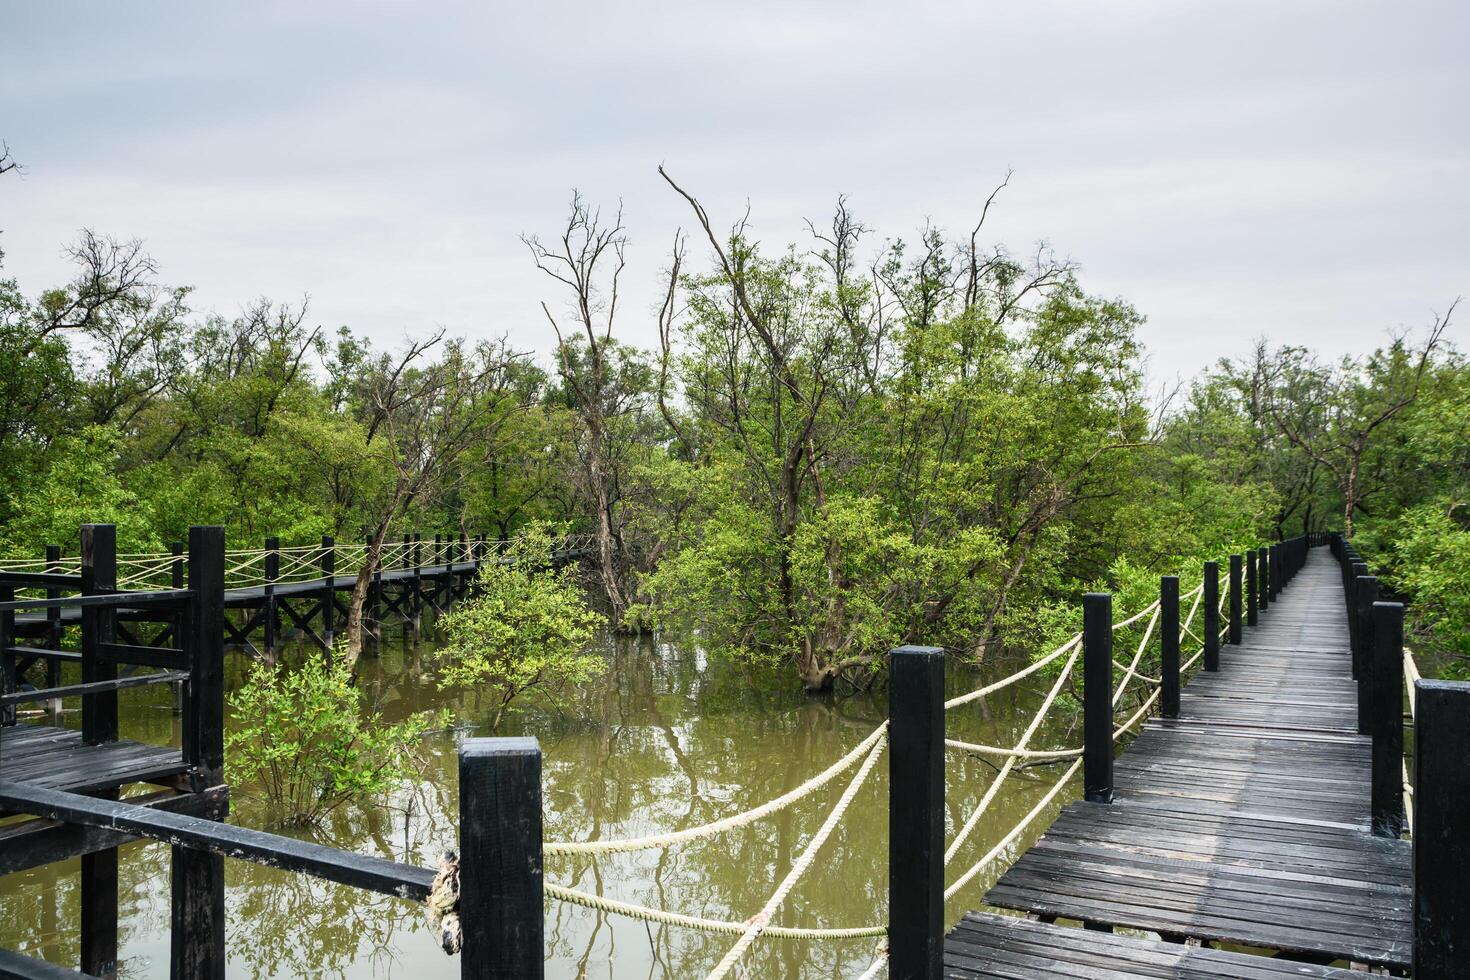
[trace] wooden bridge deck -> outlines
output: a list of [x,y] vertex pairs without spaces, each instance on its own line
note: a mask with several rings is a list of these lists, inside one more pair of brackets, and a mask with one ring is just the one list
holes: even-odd
[[[1406,968],[1411,954],[1410,843],[1372,836],[1369,824],[1370,738],[1356,734],[1356,684],[1352,679],[1346,620],[1338,570],[1320,548],[1239,645],[1222,647],[1219,673],[1200,673],[1184,688],[1179,719],[1154,719],[1116,764],[1114,803],[1073,802],[985,897],[995,906],[1032,913],[1040,923],[1002,916],[971,916],[954,929],[946,943],[947,977],[1338,976],[1307,965],[1337,960]],[[1224,953],[1181,946],[1184,938],[1274,949],[1287,959],[1222,959]],[[1083,921],[1095,930],[1122,927],[1159,933],[1174,942],[1163,944],[1043,924],[1056,917]]]
[[21,724],[5,728],[0,738],[0,773],[6,779],[42,787],[80,793],[100,793],[132,783],[164,781],[189,769],[179,749],[144,744],[126,739],[95,745],[85,744],[79,731],[34,724]]

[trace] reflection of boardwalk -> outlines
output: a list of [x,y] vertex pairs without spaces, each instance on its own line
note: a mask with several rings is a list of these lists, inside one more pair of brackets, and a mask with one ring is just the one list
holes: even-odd
[[[1074,802],[986,896],[991,905],[1028,912],[1042,922],[988,915],[970,916],[952,931],[946,945],[947,975],[957,977],[1084,976],[1344,976],[1348,973],[1303,965],[1340,960],[1407,968],[1411,949],[1410,843],[1372,835],[1370,828],[1371,739],[1356,733],[1356,700],[1339,572],[1320,548],[1241,646],[1224,647],[1220,672],[1199,674],[1182,693],[1180,718],[1154,720],[1117,763],[1114,803]],[[1183,945],[1186,938],[1272,948],[1299,962],[1241,957]],[[1056,917],[1080,920],[1094,929],[1125,927],[1160,933],[1169,943],[1152,942],[1046,925]]]

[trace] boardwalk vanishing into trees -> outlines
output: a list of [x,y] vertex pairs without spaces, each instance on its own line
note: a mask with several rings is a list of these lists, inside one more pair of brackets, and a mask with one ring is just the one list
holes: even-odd
[[[1399,760],[1393,757],[1393,793],[1382,814],[1372,809],[1373,737],[1359,732],[1358,691],[1339,566],[1321,550],[1313,553],[1301,574],[1222,661],[1218,672],[1203,672],[1182,690],[1177,716],[1154,719],[1117,762],[1110,799],[1074,802],[986,895],[988,904],[1029,913],[1037,922],[986,914],[969,914],[946,940],[950,976],[1077,975],[1081,967],[1108,968],[1108,976],[1159,976],[1160,967],[1175,966],[1174,976],[1348,976],[1302,964],[1340,960],[1404,970],[1411,965],[1413,945],[1411,844],[1400,839]],[[1043,924],[1059,917],[1081,921],[1094,930],[1122,927],[1160,933],[1173,943],[1085,935]],[[1273,962],[1184,945],[1190,938],[1280,950],[1285,961]],[[1399,726],[1399,704],[1393,700],[1388,726]]]

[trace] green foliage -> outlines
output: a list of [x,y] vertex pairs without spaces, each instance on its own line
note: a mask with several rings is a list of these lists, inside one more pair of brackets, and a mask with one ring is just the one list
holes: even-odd
[[59,440],[44,469],[26,482],[11,486],[10,510],[16,515],[4,529],[4,549],[11,554],[33,558],[45,543],[71,544],[76,541],[79,527],[85,523],[116,523],[120,546],[123,551],[160,549],[162,543],[154,531],[149,505],[128,487],[118,473],[121,438],[110,428],[92,426]]
[[503,555],[505,561],[490,561],[482,567],[470,598],[439,623],[443,637],[441,687],[488,691],[493,698],[492,728],[497,727],[510,702],[529,691],[552,693],[561,685],[584,681],[604,671],[604,659],[586,650],[605,618],[590,608],[570,566],[557,570],[552,563],[552,528],[535,523],[521,532]]
[[388,723],[374,712],[364,711],[363,696],[340,657],[330,667],[322,657],[312,657],[295,669],[258,662],[252,665],[246,683],[228,697],[233,724],[226,734],[226,754],[232,784],[261,795],[279,821],[292,825],[316,825],[344,804],[363,804],[395,788],[416,771],[415,759],[424,734],[448,723],[447,715],[419,714],[399,723]]

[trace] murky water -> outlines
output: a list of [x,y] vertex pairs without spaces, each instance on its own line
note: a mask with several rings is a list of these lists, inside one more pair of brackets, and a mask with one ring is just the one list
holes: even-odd
[[[753,807],[800,784],[858,743],[886,715],[886,691],[823,699],[806,698],[780,670],[749,670],[672,645],[608,640],[608,673],[554,705],[540,704],[509,714],[499,734],[534,734],[543,746],[546,837],[555,840],[613,839],[687,828]],[[440,952],[419,905],[235,861],[226,862],[229,964],[232,977],[458,977],[458,963]],[[844,775],[814,796],[754,826],[670,849],[599,858],[548,857],[547,880],[621,900],[715,919],[743,920],[761,907],[847,784]],[[430,866],[454,842],[457,810],[456,740],[485,732],[489,712],[471,697],[445,696],[434,685],[431,644],[410,645],[390,638],[364,675],[369,698],[391,718],[446,704],[454,710],[456,730],[431,736],[425,778],[380,806],[342,811],[311,837],[335,846]],[[702,976],[727,950],[734,939],[547,902],[548,978],[685,978]],[[858,926],[885,922],[888,824],[885,756],[809,872],[774,919],[779,925]],[[77,961],[77,861],[0,879],[0,946],[74,967]],[[162,844],[138,842],[121,849],[121,976],[167,977],[169,962],[169,853]],[[761,939],[745,960],[741,977],[852,977],[870,962],[876,940],[808,941]],[[1035,677],[949,714],[951,737],[991,744],[1013,743],[1050,681]],[[1027,768],[1012,777],[949,874],[951,878],[990,848],[1044,794],[1062,766]],[[165,689],[123,691],[123,735],[141,740],[178,744]],[[989,762],[948,753],[948,821],[951,838],[996,774]],[[1032,745],[1061,748],[1081,741],[1074,718],[1059,711]],[[975,669],[951,668],[950,691],[967,690],[1012,671],[1018,660]],[[979,876],[948,905],[950,919],[977,905],[1000,868]],[[264,813],[238,785],[231,821],[263,827]],[[237,680],[244,658],[230,655],[232,679]]]

